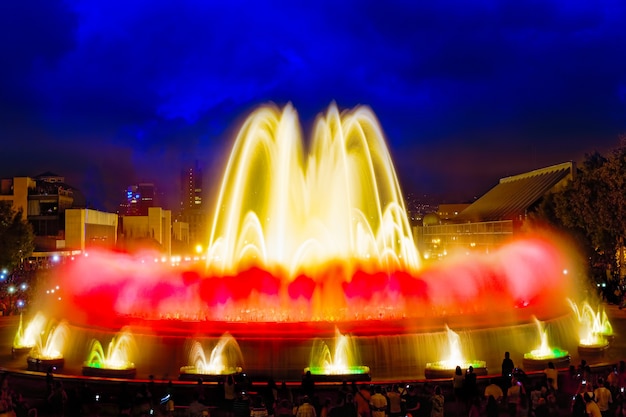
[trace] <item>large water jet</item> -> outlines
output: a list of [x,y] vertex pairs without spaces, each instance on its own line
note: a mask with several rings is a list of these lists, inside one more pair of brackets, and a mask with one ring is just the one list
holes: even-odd
[[210,236],[206,265],[147,262],[141,256],[93,251],[69,264],[57,275],[59,293],[47,300],[45,312],[56,319],[71,321],[73,337],[86,337],[96,329],[113,333],[127,325],[142,338],[136,342],[154,347],[136,361],[137,368],[151,373],[176,374],[180,369],[155,369],[159,366],[189,363],[178,343],[193,336],[204,342],[228,333],[235,337],[246,360],[246,371],[271,376],[275,379],[299,379],[310,340],[332,338],[338,325],[357,342],[361,357],[377,378],[409,378],[424,374],[424,364],[440,360],[439,353],[427,347],[445,325],[467,329],[475,343],[475,356],[497,364],[502,351],[529,348],[527,335],[535,314],[563,329],[562,340],[568,341],[571,312],[566,304],[555,301],[570,295],[570,283],[561,271],[574,269],[564,251],[551,239],[538,234],[511,243],[490,254],[451,259],[426,268],[421,265],[396,175],[381,129],[372,111],[364,106],[341,113],[334,105],[316,121],[309,153],[305,153],[295,110],[289,105],[281,109],[273,105],[260,108],[247,119],[236,138],[221,186]]

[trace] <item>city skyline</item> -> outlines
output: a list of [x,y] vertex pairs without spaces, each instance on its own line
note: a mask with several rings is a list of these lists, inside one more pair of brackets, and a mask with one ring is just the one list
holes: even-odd
[[405,194],[433,196],[443,202],[467,202],[489,190],[500,178],[567,161],[580,161],[586,152],[606,151],[618,144],[618,135],[626,130],[626,57],[622,52],[626,37],[620,25],[626,17],[626,6],[616,0],[588,4],[553,1],[525,4],[510,4],[498,1],[463,2],[451,1],[432,4],[389,3],[382,9],[376,1],[306,4],[237,2],[230,4],[150,2],[49,2],[33,7],[16,2],[2,5],[0,32],[7,41],[1,47],[9,62],[0,69],[0,139],[3,145],[0,177],[33,176],[49,170],[66,177],[66,182],[82,191],[95,209],[114,210],[128,184],[151,181],[168,196],[172,209],[179,200],[179,174],[198,160],[204,163],[208,196],[214,196],[238,126],[252,110],[265,103],[293,104],[300,118],[304,138],[310,139],[312,121],[334,101],[343,110],[361,104],[370,106],[377,115],[388,143]]

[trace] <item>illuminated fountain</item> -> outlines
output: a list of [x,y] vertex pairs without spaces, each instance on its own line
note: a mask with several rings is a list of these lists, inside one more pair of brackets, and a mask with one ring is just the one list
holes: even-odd
[[464,357],[461,350],[461,341],[460,336],[446,325],[446,333],[448,344],[448,348],[447,355],[442,355],[448,359],[426,364],[425,374],[426,378],[448,378],[453,376],[458,365],[462,370],[467,370],[471,365],[477,375],[487,375],[486,362],[477,360],[467,361]]
[[370,367],[360,365],[360,359],[359,352],[352,337],[348,335],[343,335],[336,328],[335,344],[335,348],[332,355],[328,345],[321,339],[314,339],[311,351],[309,366],[304,369],[304,373],[310,372],[314,379],[336,380],[340,381],[347,380],[369,380]]
[[23,317],[21,313],[20,315],[18,329],[14,338],[12,349],[13,356],[29,352],[35,345],[46,325],[46,318],[41,312],[37,312],[35,316],[29,321],[28,325],[24,328],[23,323]]
[[540,346],[530,352],[524,354],[523,361],[525,371],[526,370],[530,370],[545,369],[550,361],[553,363],[557,369],[569,366],[570,359],[569,352],[560,348],[550,346],[548,340],[548,332],[547,330],[538,319],[535,319],[540,339]]
[[194,380],[201,378],[206,381],[217,380],[223,380],[224,376],[240,374],[243,369],[243,359],[241,351],[237,342],[230,334],[224,334],[218,341],[214,348],[212,349],[208,361],[201,343],[197,341],[193,342],[189,350],[189,358],[191,365],[181,367],[179,379],[184,380]]
[[31,350],[28,355],[27,360],[28,369],[36,371],[46,371],[49,369],[56,371],[63,369],[65,360],[64,359],[63,352],[69,336],[69,327],[67,322],[62,321],[57,324],[53,324],[49,325],[50,329],[46,332],[42,332],[37,339],[35,346]]
[[102,345],[99,340],[93,339],[91,342],[87,361],[83,364],[82,373],[87,376],[93,376],[123,378],[134,378],[136,373],[136,368],[130,357],[136,356],[137,348],[132,333],[127,329],[122,329],[118,334],[112,338],[105,353]]
[[[568,340],[571,312],[566,303],[554,302],[571,295],[569,279],[561,271],[573,268],[563,247],[543,234],[530,235],[490,253],[456,257],[425,267],[421,264],[390,155],[376,116],[365,106],[341,113],[334,104],[316,120],[308,152],[304,150],[296,111],[289,104],[282,109],[269,105],[256,110],[244,123],[235,140],[217,199],[205,264],[164,263],[160,254],[131,255],[93,250],[86,256],[66,264],[56,278],[65,296],[47,300],[45,312],[58,320],[69,319],[74,337],[86,337],[95,330],[113,333],[128,324],[150,349],[135,360],[137,368],[153,374],[187,374],[171,365],[188,363],[180,343],[191,338],[205,344],[229,332],[238,342],[248,372],[289,380],[300,379],[303,361],[313,340],[333,338],[338,326],[352,337],[362,359],[377,378],[410,378],[424,374],[424,365],[441,359],[430,341],[445,325],[470,331],[476,356],[498,364],[502,352],[525,344],[524,334],[534,327],[533,318],[538,313]],[[190,366],[199,366],[194,357]]]
[[572,309],[577,317],[580,326],[579,331],[580,341],[578,347],[579,354],[584,355],[601,355],[609,346],[610,342],[614,337],[612,327],[604,309],[599,308],[595,312],[588,302],[584,302],[581,310],[573,300],[568,300]]

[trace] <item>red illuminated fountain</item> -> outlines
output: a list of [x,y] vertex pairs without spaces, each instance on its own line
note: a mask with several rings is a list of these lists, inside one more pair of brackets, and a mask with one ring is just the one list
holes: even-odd
[[[289,104],[283,110],[268,105],[256,111],[246,120],[235,141],[220,189],[205,264],[163,262],[158,254],[135,256],[94,251],[72,263],[58,275],[59,293],[43,309],[49,317],[68,320],[76,350],[82,352],[95,333],[116,333],[123,327],[131,328],[142,354],[134,363],[139,374],[174,375],[189,364],[189,340],[196,340],[206,346],[215,345],[226,332],[237,340],[248,374],[295,380],[301,376],[316,340],[349,334],[362,362],[349,365],[368,367],[373,378],[404,379],[424,376],[424,365],[443,360],[431,340],[445,333],[446,326],[463,330],[474,346],[469,354],[497,366],[504,351],[521,354],[532,348],[528,344],[535,327],[533,316],[554,324],[555,338],[567,346],[574,319],[564,297],[571,295],[567,277],[560,272],[572,265],[559,247],[545,237],[535,236],[512,243],[493,254],[456,258],[427,267],[422,267],[390,156],[374,113],[364,106],[341,114],[334,105],[316,122],[309,153],[304,152],[296,112]],[[65,360],[82,361],[78,354]]]

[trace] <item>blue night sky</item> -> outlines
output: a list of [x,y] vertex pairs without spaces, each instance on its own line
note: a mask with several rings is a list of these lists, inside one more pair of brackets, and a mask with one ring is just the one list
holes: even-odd
[[93,207],[114,210],[127,184],[153,180],[172,202],[177,201],[180,170],[199,160],[216,185],[239,123],[256,107],[266,102],[293,103],[300,116],[306,138],[314,118],[334,100],[342,109],[365,103],[375,111],[384,130],[405,193],[428,194],[448,202],[468,201],[490,189],[502,177],[570,160],[580,161],[586,152],[605,151],[618,144],[618,134],[626,131],[626,3],[621,0],[575,1],[380,1],[362,0],[301,2],[72,0],[4,1],[0,3],[1,56],[0,75],[0,178],[52,171],[65,176],[68,183],[82,190]]

